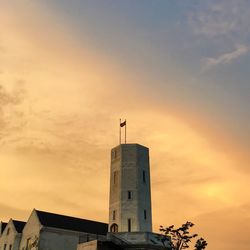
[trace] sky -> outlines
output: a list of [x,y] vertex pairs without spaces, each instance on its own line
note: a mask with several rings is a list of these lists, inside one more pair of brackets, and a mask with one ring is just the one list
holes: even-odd
[[161,225],[180,225],[188,220],[195,223],[194,232],[208,240],[208,250],[249,250],[250,212],[249,184],[250,180],[249,150],[250,142],[250,18],[250,2],[246,0],[189,0],[185,1],[155,0],[136,1],[132,0],[1,0],[0,7],[0,220],[7,221],[12,218],[26,221],[33,208],[89,219],[108,222],[110,150],[119,143],[119,118],[127,119],[127,139],[129,143],[139,143],[150,148],[153,227],[156,233]]

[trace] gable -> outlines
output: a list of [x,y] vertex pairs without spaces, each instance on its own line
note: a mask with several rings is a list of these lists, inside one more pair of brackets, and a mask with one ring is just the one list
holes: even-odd
[[2,237],[6,237],[10,235],[14,235],[17,234],[17,231],[13,223],[13,221],[11,218],[5,227],[2,234]]
[[37,232],[39,232],[42,226],[40,222],[35,209],[34,209],[31,214],[23,229],[23,233],[30,233],[34,231]]

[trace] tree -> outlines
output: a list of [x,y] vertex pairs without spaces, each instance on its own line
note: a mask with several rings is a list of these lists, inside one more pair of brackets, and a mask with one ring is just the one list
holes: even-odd
[[[187,222],[180,227],[175,229],[173,224],[170,226],[165,228],[162,226],[160,226],[160,230],[163,234],[159,237],[164,246],[166,246],[166,242],[170,246],[172,250],[180,250],[188,248],[192,238],[194,238],[198,236],[197,234],[190,234],[189,230],[195,225],[191,222]],[[195,245],[195,250],[201,250],[206,248],[207,244],[207,243],[203,238],[199,238],[201,239],[198,239]]]
[[205,249],[208,244],[207,243],[203,238],[199,238],[201,239],[198,239],[195,245],[195,250],[200,250]]

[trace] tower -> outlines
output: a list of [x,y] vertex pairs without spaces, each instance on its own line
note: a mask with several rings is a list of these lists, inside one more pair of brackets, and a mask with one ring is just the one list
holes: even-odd
[[151,200],[150,177],[149,154],[149,149],[139,144],[121,144],[111,150],[111,159],[110,182],[109,214],[109,232],[152,232]]

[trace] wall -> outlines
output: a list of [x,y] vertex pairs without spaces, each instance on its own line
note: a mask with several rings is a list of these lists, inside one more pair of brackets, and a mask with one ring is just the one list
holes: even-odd
[[[110,183],[110,196],[109,219],[109,231],[112,224],[115,223],[118,225],[118,232],[128,232],[128,219],[131,219],[131,232],[151,232],[152,230],[151,200],[150,183],[149,153],[148,148],[137,144],[136,144],[123,144],[111,150],[111,160]],[[113,218],[113,211],[116,211],[116,216],[115,221]],[[131,191],[131,199],[128,199],[128,191]],[[115,171],[117,173],[117,177],[115,181],[114,175]],[[143,171],[145,174],[145,183],[143,180]],[[144,210],[146,210],[146,220],[144,217]]]
[[98,241],[96,240],[92,240],[94,241],[84,243],[78,244],[77,249],[78,250],[97,250],[98,248]]
[[64,230],[56,229],[43,228],[40,235],[39,246],[39,250],[76,250],[77,246],[79,242],[79,233],[73,233],[65,232]]
[[[138,210],[139,230],[137,231],[144,232],[152,232],[152,220],[151,199],[151,184],[150,173],[149,154],[149,150],[146,148],[142,147],[138,147],[137,150],[137,169],[138,171],[137,176],[138,174],[137,183],[138,205]],[[144,217],[144,210],[146,210],[146,220]],[[145,175],[143,179],[143,171]]]
[[81,243],[94,240],[98,238],[102,238],[102,236],[98,236],[94,234],[85,233],[83,232],[79,232],[55,228],[43,227],[40,233],[39,248],[39,250],[76,250],[79,243]]
[[40,223],[36,213],[35,210],[33,210],[23,230],[22,236],[20,244],[20,250],[26,250],[27,246],[28,247],[33,250],[37,250],[38,248],[40,234],[40,230],[42,227],[42,225]]

